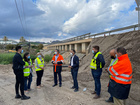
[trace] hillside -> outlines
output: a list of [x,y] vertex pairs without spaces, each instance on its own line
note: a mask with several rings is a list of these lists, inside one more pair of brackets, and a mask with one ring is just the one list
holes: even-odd
[[[133,77],[132,81],[133,81],[131,88],[130,96],[130,100],[128,100],[129,105],[138,105],[138,103],[140,103],[140,70],[140,33],[137,32],[139,31],[133,31],[131,32],[123,33],[115,35],[114,35],[103,37],[93,39],[89,46],[88,51],[90,51],[88,55],[82,60],[81,64],[80,71],[85,72],[86,72],[88,75],[90,70],[89,66],[91,59],[93,55],[91,51],[93,45],[98,45],[100,46],[100,50],[104,56],[106,63],[106,68],[109,64],[111,59],[110,58],[109,52],[110,50],[115,48],[115,49],[119,47],[123,47],[127,49],[127,52],[131,61],[133,69]],[[104,70],[102,77],[102,82],[106,82],[108,80],[108,76],[106,72]],[[90,80],[89,77],[84,76],[85,79]]]

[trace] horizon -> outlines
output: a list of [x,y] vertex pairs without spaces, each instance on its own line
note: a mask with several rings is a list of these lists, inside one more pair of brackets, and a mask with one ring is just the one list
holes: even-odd
[[[19,40],[22,35],[27,41],[29,40],[34,42],[38,41],[39,42],[45,42],[45,43],[57,40],[62,40],[74,37],[85,34],[90,32],[93,33],[97,33],[119,28],[131,25],[137,24],[138,19],[137,12],[135,9],[136,5],[135,0],[129,0],[125,1],[119,0],[112,1],[108,0],[104,1],[105,0],[74,0],[72,3],[70,0],[66,2],[66,0],[60,0],[59,2],[56,0],[52,1],[48,0],[24,0],[23,2],[17,1],[17,4],[19,11],[20,16],[22,21],[20,21],[16,7],[15,2],[13,1],[8,2],[10,1],[4,0],[6,1],[0,1],[1,11],[0,9],[1,13],[0,15],[1,19],[0,28],[1,26],[0,34],[0,38],[2,38],[7,35],[8,39]],[[22,26],[23,23],[23,28]]]

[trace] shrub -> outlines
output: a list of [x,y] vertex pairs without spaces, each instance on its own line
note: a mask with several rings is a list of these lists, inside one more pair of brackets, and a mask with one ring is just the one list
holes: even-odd
[[35,55],[31,55],[30,53],[30,56],[33,63],[36,58],[36,56]]
[[39,44],[38,47],[39,49],[43,49],[43,44]]
[[7,46],[6,44],[6,49],[9,50],[13,50],[15,47],[15,45],[9,44]]
[[50,55],[45,55],[44,60],[46,62],[48,62],[52,60],[52,56]]
[[13,56],[14,58],[15,53],[4,53],[0,54],[0,64],[5,64],[3,65],[8,64],[12,64]]

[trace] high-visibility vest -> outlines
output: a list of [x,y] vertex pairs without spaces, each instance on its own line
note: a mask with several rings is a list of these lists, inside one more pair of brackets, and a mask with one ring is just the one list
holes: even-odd
[[[63,56],[59,54],[57,60],[55,58],[56,55],[53,56],[52,61],[61,62],[63,63],[64,61]],[[56,72],[57,65],[58,66],[62,66],[62,64],[53,64],[55,68],[54,67],[54,72]]]
[[[26,68],[23,69],[24,75],[24,77],[28,77],[30,74],[30,68],[27,67],[28,65],[29,67],[29,63],[23,59],[23,60],[25,63],[24,67],[26,67]],[[30,58],[30,62],[32,66],[32,60]]]
[[[91,69],[97,70],[97,67],[96,60],[99,54],[103,54],[101,52],[97,52],[96,54],[91,61],[90,66]],[[102,68],[102,63],[100,61],[100,68]]]
[[[110,64],[108,68],[111,66],[115,65],[118,61],[118,59],[116,58],[114,59],[112,59]],[[108,76],[111,78],[111,75]]]
[[128,54],[125,54],[119,57],[118,58],[118,62],[114,65],[109,67],[108,71],[111,75],[111,79],[118,83],[123,84],[131,84],[132,82],[132,68],[131,63],[128,57]]
[[41,68],[38,68],[38,66],[40,67],[44,67],[44,59],[42,58],[42,63],[41,60],[38,57],[34,60],[37,61],[38,64],[38,66],[36,65],[36,63],[35,63],[35,69],[36,71],[40,71],[43,70]]

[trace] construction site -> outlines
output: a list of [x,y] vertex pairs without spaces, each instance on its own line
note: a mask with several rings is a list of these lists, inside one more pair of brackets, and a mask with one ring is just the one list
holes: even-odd
[[[53,71],[52,64],[48,63],[44,70],[43,83],[44,87],[40,88],[42,89],[37,89],[35,85],[36,79],[36,75],[34,70],[34,74],[33,81],[31,88],[33,89],[26,94],[32,97],[30,98],[32,99],[25,101],[19,100],[15,100],[14,96],[15,94],[14,90],[15,80],[11,64],[7,65],[0,65],[0,83],[1,81],[0,88],[0,105],[113,105],[113,103],[106,103],[105,100],[109,97],[109,93],[107,92],[108,88],[107,86],[109,81],[109,77],[105,70],[103,68],[103,72],[101,78],[102,89],[101,90],[101,98],[97,100],[93,100],[93,95],[91,95],[91,93],[94,89],[94,83],[90,68],[89,67],[91,59],[93,55],[91,51],[92,46],[95,45],[99,45],[101,49],[100,50],[102,53],[105,59],[106,63],[105,68],[109,65],[110,61],[109,52],[110,50],[118,47],[121,46],[125,47],[129,56],[133,69],[133,74],[131,90],[130,92],[129,99],[127,99],[127,105],[139,105],[140,103],[140,81],[139,83],[140,77],[140,59],[138,58],[140,55],[140,38],[139,31],[133,31],[129,32],[103,37],[101,37],[93,39],[89,45],[87,50],[90,51],[86,56],[86,54],[78,53],[75,55],[79,56],[80,60],[80,65],[78,77],[79,85],[79,92],[75,93],[70,89],[73,83],[70,71],[70,69],[66,67],[63,67],[62,76],[62,87],[52,87],[53,83]],[[68,65],[69,63],[70,56],[69,52],[67,52],[61,51],[61,53],[64,58],[65,64],[63,65]],[[43,51],[42,49],[42,54],[49,53],[53,52],[52,51],[45,49]],[[83,91],[84,88],[86,88],[86,91]]]

